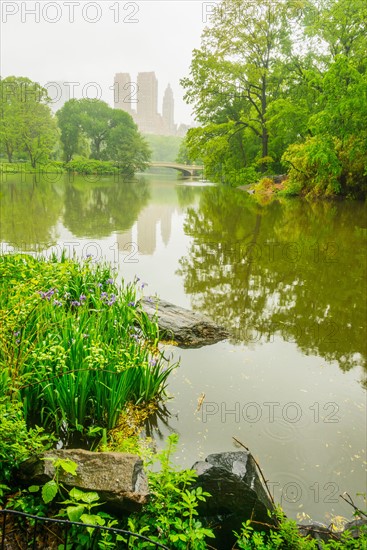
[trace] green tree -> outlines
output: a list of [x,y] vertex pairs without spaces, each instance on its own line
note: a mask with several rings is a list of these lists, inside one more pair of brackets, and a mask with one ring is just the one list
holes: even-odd
[[81,114],[80,103],[75,99],[71,99],[65,103],[63,107],[57,112],[57,119],[61,134],[60,138],[63,145],[64,156],[64,160],[68,162],[73,159],[73,155],[80,153],[81,129],[80,112]]
[[10,76],[1,81],[1,110],[0,133],[0,147],[11,163],[14,155],[25,152],[34,168],[38,162],[46,162],[53,150],[58,138],[56,122],[52,115],[48,104],[50,100],[45,89],[37,83],[27,78]]
[[308,135],[302,142],[291,144],[283,155],[284,163],[290,166],[288,186],[291,188],[296,184],[303,194],[341,194],[356,197],[365,196],[367,192],[367,161],[366,152],[367,134],[365,122],[367,115],[367,77],[365,52],[367,48],[367,5],[359,0],[352,3],[342,0],[332,1],[328,0],[313,6],[312,17],[306,17],[306,33],[313,39],[317,38],[323,48],[317,53],[317,42],[315,47],[316,57],[321,68],[317,76],[309,72],[306,78],[311,86],[317,87],[316,109],[310,112],[307,123]]
[[144,170],[150,158],[150,151],[148,146],[130,115],[124,111],[112,109],[104,101],[89,99],[69,100],[57,113],[61,134],[65,158],[69,162],[74,155],[82,153],[88,144],[90,149],[90,158],[100,160],[109,160],[117,163],[123,173],[130,176],[138,170]]
[[[269,154],[269,132],[267,122],[269,105],[279,97],[286,74],[282,67],[291,54],[291,28],[295,23],[297,15],[294,4],[285,0],[275,3],[249,3],[242,0],[223,0],[214,12],[211,23],[203,32],[201,49],[194,50],[190,77],[182,79],[182,84],[186,90],[186,100],[193,105],[196,118],[203,126],[190,132],[188,139],[189,146],[197,153],[196,148],[204,149],[205,165],[211,164],[223,156],[232,155],[240,161],[237,165],[244,167],[252,162],[255,157],[266,159]],[[252,154],[250,158],[246,150],[251,142]]]

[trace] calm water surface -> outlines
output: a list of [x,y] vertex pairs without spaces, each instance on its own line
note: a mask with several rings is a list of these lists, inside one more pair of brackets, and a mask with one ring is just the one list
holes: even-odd
[[[303,512],[326,523],[332,514],[350,517],[352,511],[339,496],[345,490],[362,506],[355,493],[366,491],[366,256],[367,224],[364,204],[355,202],[308,202],[297,199],[260,205],[242,191],[177,181],[174,176],[145,176],[127,184],[106,177],[94,182],[75,177],[72,182],[64,176],[48,175],[43,177],[9,176],[1,185],[0,233],[3,251],[56,252],[63,248],[84,258],[89,253],[96,259],[107,259],[127,281],[137,275],[146,283],[145,292],[206,314],[230,330],[231,339],[192,351],[168,347],[167,353],[180,360],[180,366],[171,376],[169,390],[172,399],[166,403],[168,416],[159,418],[149,428],[160,447],[170,432],[177,431],[181,437],[176,462],[188,467],[210,453],[239,449],[232,436],[243,442],[256,456],[272,486],[275,498],[291,517]],[[204,393],[205,397],[199,409],[198,402]]]

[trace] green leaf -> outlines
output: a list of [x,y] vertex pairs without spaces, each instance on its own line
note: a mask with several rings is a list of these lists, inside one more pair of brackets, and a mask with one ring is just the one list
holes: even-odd
[[85,509],[85,506],[80,504],[81,505],[72,506],[68,506],[66,509],[67,514],[70,521],[79,521]]
[[76,475],[76,471],[78,467],[77,463],[69,459],[58,459],[55,463],[55,467],[61,467],[65,472],[70,474],[74,476]]
[[87,492],[89,493],[84,493],[83,496],[80,500],[88,504],[90,504],[99,500],[99,496],[98,493],[94,492]]
[[77,501],[83,501],[83,497],[85,493],[79,489],[75,487],[74,487],[70,490],[69,495],[72,499],[73,499]]
[[95,514],[81,514],[80,519],[83,523],[93,525],[101,525],[101,526],[105,525],[105,520],[101,517]]
[[58,489],[57,483],[53,480],[51,480],[45,484],[42,489],[42,498],[43,500],[46,504],[52,501],[55,497],[57,493]]
[[28,491],[32,493],[35,493],[39,491],[40,487],[37,485],[33,485],[29,487],[28,486]]

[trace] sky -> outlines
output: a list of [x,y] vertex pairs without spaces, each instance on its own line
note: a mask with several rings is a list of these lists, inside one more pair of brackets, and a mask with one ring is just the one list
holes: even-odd
[[[66,88],[72,97],[99,97],[113,106],[113,84],[115,72],[130,72],[132,82],[136,82],[137,72],[155,71],[159,86],[158,112],[161,112],[161,103],[165,87],[170,83],[175,96],[175,123],[192,123],[191,106],[186,105],[183,100],[184,93],[179,83],[180,78],[188,76],[193,49],[200,47],[200,37],[215,3],[198,0],[142,0],[131,1],[109,0],[43,0],[37,1],[1,0],[1,76],[25,76],[44,85],[49,82],[67,82]],[[49,87],[50,96],[55,98],[58,92],[56,87]]]

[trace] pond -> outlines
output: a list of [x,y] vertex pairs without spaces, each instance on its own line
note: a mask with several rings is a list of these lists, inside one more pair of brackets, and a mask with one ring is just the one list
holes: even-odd
[[70,178],[64,175],[46,174],[42,176],[8,175],[1,185],[0,233],[3,252],[20,251],[49,254],[63,249],[82,258],[90,255],[96,260],[107,259],[127,282],[139,276],[146,295],[156,293],[164,299],[206,314],[230,331],[230,339],[214,345],[192,350],[167,346],[166,353],[181,362],[171,377],[168,389],[171,399],[165,403],[166,410],[147,429],[161,448],[167,435],[174,430],[181,434],[176,463],[186,467],[211,453],[240,449],[233,436],[250,449],[261,465],[276,498],[292,518],[303,513],[327,523],[332,515],[352,516],[352,509],[338,496],[346,490],[361,507],[363,502],[355,493],[365,492],[366,444],[366,254],[367,226],[365,204],[357,202],[327,201],[310,202],[299,199],[278,200],[262,204],[243,191],[176,179],[175,175],[144,175],[131,182],[116,181],[111,177]]

